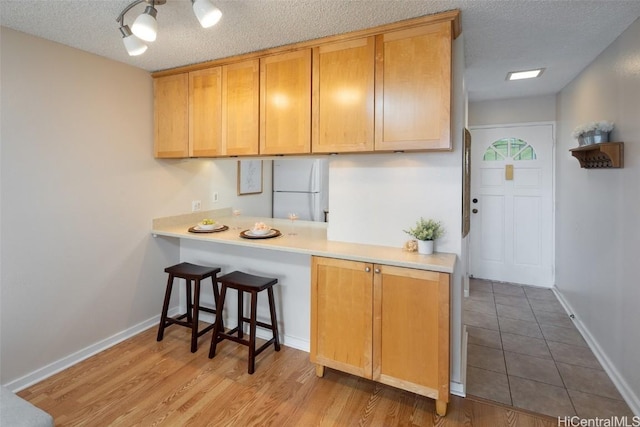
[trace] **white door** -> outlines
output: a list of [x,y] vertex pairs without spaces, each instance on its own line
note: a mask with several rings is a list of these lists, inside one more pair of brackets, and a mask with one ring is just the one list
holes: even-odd
[[473,277],[491,280],[550,287],[554,284],[553,207],[553,155],[554,151],[553,124],[541,124],[537,125],[472,129],[471,160],[471,186],[470,273]]

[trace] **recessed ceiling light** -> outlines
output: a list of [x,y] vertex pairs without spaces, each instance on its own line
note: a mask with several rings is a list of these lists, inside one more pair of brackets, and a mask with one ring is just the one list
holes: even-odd
[[517,80],[533,78],[539,77],[543,73],[544,67],[539,69],[520,71],[512,71],[507,74],[507,80]]

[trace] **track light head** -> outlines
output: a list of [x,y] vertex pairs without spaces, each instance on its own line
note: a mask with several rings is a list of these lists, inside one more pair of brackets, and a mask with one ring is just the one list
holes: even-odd
[[130,56],[137,56],[145,52],[148,47],[139,39],[134,35],[132,33],[128,25],[124,25],[120,27],[120,31],[123,37],[123,42],[127,51]]
[[137,17],[132,26],[132,32],[139,38],[145,41],[152,42],[156,40],[157,32],[157,19],[156,21],[157,11],[153,4],[146,7],[144,12]]
[[192,0],[192,4],[193,10],[200,24],[204,28],[209,28],[213,26],[218,23],[223,13],[216,7],[212,4],[210,0]]

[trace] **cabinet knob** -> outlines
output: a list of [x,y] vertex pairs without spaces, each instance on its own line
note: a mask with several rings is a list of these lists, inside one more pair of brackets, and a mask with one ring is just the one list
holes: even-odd
[[370,272],[371,270],[371,268],[369,267],[365,267],[365,272]]
[[382,271],[378,268],[377,268],[373,271],[378,274]]
[[478,213],[478,209],[474,209],[473,208],[472,213],[477,214]]

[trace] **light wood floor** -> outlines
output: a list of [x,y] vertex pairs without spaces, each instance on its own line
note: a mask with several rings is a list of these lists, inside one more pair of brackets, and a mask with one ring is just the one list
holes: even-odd
[[192,355],[189,350],[189,330],[173,326],[166,330],[164,341],[156,343],[154,328],[142,333],[19,393],[23,397],[53,415],[57,426],[227,426],[353,426],[357,425],[372,426],[556,426],[557,420],[483,402],[452,396],[446,417],[435,416],[435,402],[427,398],[328,369],[324,378],[317,378],[307,353],[283,346],[279,353],[269,348],[257,358],[255,375],[248,375],[246,363],[247,348],[228,341],[220,343],[215,359],[207,359],[209,333],[201,338],[199,351]]

